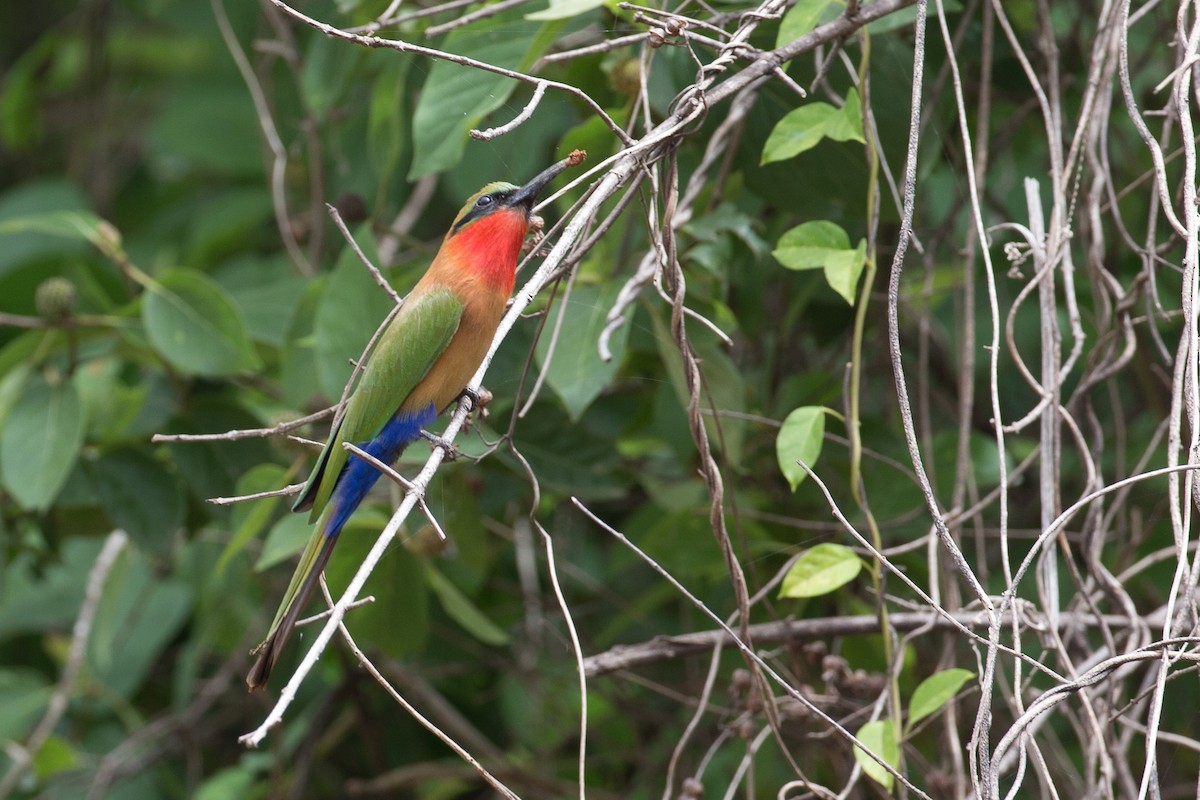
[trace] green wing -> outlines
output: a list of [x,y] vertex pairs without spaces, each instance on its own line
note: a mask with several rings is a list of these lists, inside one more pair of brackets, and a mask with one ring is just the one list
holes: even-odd
[[444,351],[458,329],[462,314],[462,303],[447,289],[435,289],[414,298],[410,295],[368,355],[366,365],[340,419],[331,430],[329,438],[307,482],[293,507],[293,511],[311,510],[311,520],[315,522],[331,496],[335,483],[350,454],[342,444],[348,442],[359,444],[373,439],[399,408]]

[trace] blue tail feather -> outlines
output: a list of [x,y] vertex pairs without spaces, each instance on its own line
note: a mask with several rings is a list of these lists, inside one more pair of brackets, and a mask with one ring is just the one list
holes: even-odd
[[[381,474],[376,467],[352,453],[337,481],[330,504],[333,508],[323,534],[327,537],[336,537],[350,517],[376,482]],[[421,430],[437,419],[436,408],[431,404],[423,409],[413,412],[397,412],[373,439],[365,443],[356,443],[360,448],[385,464],[392,464],[409,444],[419,438]]]

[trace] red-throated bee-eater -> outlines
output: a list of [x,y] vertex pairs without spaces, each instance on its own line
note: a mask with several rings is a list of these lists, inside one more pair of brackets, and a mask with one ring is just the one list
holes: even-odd
[[391,464],[462,392],[487,353],[514,286],[515,272],[537,195],[558,173],[583,161],[583,151],[576,151],[522,186],[501,182],[490,183],[468,200],[455,219],[431,265],[376,342],[308,480],[292,509],[311,512],[315,527],[264,642],[255,649],[257,658],[246,679],[251,691],[264,685],[316,585],[344,525],[381,474],[368,461],[352,456],[343,443],[354,443],[383,463]]

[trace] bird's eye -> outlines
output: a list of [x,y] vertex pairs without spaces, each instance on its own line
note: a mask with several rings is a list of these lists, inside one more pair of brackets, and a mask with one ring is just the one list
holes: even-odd
[[490,195],[483,195],[477,200],[476,205],[477,208],[486,208],[493,204],[494,198]]

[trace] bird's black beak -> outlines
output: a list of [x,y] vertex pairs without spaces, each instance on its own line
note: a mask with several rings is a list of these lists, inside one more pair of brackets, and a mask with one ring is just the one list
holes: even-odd
[[517,190],[508,200],[508,205],[512,207],[522,206],[527,210],[531,211],[538,195],[545,186],[568,167],[573,166],[581,162],[582,158],[573,153],[571,155],[549,167]]

